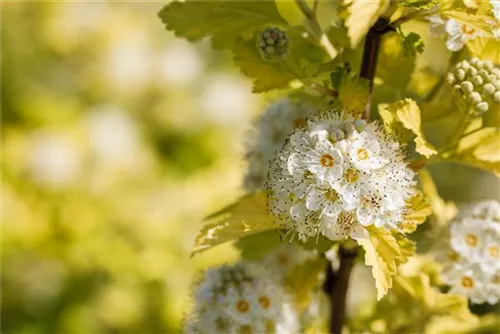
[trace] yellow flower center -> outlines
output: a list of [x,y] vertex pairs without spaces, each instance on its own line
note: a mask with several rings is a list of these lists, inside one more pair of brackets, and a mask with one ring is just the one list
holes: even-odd
[[344,178],[346,182],[350,183],[354,183],[359,179],[359,175],[357,171],[351,168],[351,169],[346,170],[346,171],[344,174]]
[[325,198],[330,201],[332,202],[336,202],[339,198],[339,196],[337,192],[333,189],[329,189],[325,194]]
[[260,305],[265,309],[267,309],[270,305],[271,304],[270,299],[266,296],[260,296],[258,300]]
[[470,288],[474,287],[474,282],[471,277],[465,276],[461,278],[461,283],[464,288]]
[[241,313],[246,313],[249,309],[249,302],[243,299],[241,300],[239,300],[236,305],[236,309]]
[[468,35],[472,35],[475,31],[476,30],[472,27],[468,25],[464,24],[463,24],[461,28],[461,29],[463,33],[463,34]]
[[276,331],[276,327],[275,323],[271,320],[269,320],[266,324],[266,333],[275,333]]
[[365,160],[369,158],[369,156],[368,151],[364,148],[359,148],[356,153],[359,160]]
[[327,167],[329,168],[334,166],[335,164],[335,160],[333,156],[329,154],[323,154],[320,158],[320,165],[323,167]]
[[491,257],[494,258],[498,258],[499,256],[499,248],[496,246],[490,246],[488,249],[488,251]]
[[466,235],[465,240],[468,245],[472,247],[473,247],[477,246],[477,236],[471,233],[470,233]]
[[448,258],[452,261],[456,261],[460,258],[459,257],[458,253],[452,250],[451,250],[448,255]]
[[251,334],[253,333],[252,328],[250,325],[242,325],[240,328],[239,332],[242,334]]

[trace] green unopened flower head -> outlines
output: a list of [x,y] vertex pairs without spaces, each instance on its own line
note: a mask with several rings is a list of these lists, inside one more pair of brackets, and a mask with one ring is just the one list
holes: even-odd
[[468,60],[464,60],[458,63],[452,71],[447,74],[446,79],[447,83],[452,86],[454,91],[470,106],[474,114],[480,115],[488,111],[490,105],[496,103],[500,103],[500,68],[488,60],[481,60],[475,57]]
[[276,27],[267,27],[262,31],[257,34],[257,46],[261,55],[265,61],[278,61],[283,60],[286,56],[288,50],[288,46],[289,42],[286,32]]

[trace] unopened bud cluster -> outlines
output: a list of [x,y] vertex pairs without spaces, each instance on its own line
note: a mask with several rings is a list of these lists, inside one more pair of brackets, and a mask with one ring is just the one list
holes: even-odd
[[489,108],[492,103],[500,103],[500,68],[496,66],[489,60],[482,61],[475,57],[469,60],[464,60],[458,63],[453,71],[447,74],[447,81],[454,89],[474,110],[477,115],[485,113]]
[[296,315],[289,302],[289,298],[280,284],[274,281],[268,271],[256,264],[244,262],[240,262],[234,265],[226,265],[209,269],[205,274],[195,294],[195,303],[193,312],[187,319],[184,332],[188,334],[195,333],[242,333],[246,334],[269,333],[292,333],[297,331],[297,322]]
[[284,59],[287,53],[289,40],[285,32],[277,27],[267,27],[261,32],[257,34],[257,46],[262,56],[265,60],[272,61],[278,61]]

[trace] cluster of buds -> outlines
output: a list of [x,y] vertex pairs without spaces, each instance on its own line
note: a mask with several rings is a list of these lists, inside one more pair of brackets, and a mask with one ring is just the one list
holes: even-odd
[[264,60],[271,61],[279,61],[284,59],[287,53],[289,40],[285,32],[277,27],[267,27],[261,32],[257,33],[257,46],[261,55]]
[[500,68],[496,66],[489,60],[482,61],[475,57],[469,60],[464,60],[458,63],[453,71],[448,73],[447,77],[447,81],[461,97],[465,100],[468,105],[472,107],[477,115],[481,115],[487,111],[492,103],[500,103]]

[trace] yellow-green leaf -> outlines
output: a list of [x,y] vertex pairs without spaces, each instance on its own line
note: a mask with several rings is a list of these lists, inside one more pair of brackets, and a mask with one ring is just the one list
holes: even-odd
[[490,60],[495,63],[500,63],[500,40],[493,37],[477,37],[466,42],[467,47],[470,52],[472,56],[475,56],[483,60]]
[[300,78],[302,74],[296,72],[297,66],[293,70],[289,62],[289,57],[294,55],[287,55],[287,62],[271,63],[265,62],[261,57],[253,41],[246,41],[238,38],[233,49],[235,63],[240,69],[242,73],[251,78],[254,79],[253,86],[253,91],[255,93],[268,91],[274,89],[280,89],[287,88],[290,82],[295,79]]
[[386,9],[389,2],[385,0],[373,0],[369,1],[357,0],[342,0],[342,6],[344,7],[342,15],[345,20],[345,25],[348,30],[348,35],[351,41],[351,46],[354,48],[362,39],[366,34],[372,25],[376,22],[379,17]]
[[246,236],[279,227],[273,223],[272,218],[268,215],[266,207],[266,195],[262,193],[255,193],[243,197],[236,203],[207,218],[208,220],[198,233],[193,250],[193,254],[201,252],[222,243],[238,239]]
[[406,261],[408,254],[408,247],[403,254],[400,247],[401,243],[406,247],[411,244],[405,242],[403,236],[398,236],[399,242],[391,232],[382,228],[376,228],[371,226],[367,228],[369,235],[368,239],[360,239],[356,241],[362,246],[365,251],[365,264],[372,267],[372,274],[375,280],[375,284],[377,289],[377,297],[379,301],[388,291],[392,286],[392,278],[397,272],[397,265]]
[[407,211],[404,216],[403,222],[400,226],[404,233],[411,233],[416,230],[417,226],[425,222],[427,218],[432,212],[432,208],[426,196],[421,192],[417,192],[409,201],[407,204]]
[[476,167],[488,170],[500,176],[500,129],[493,127],[488,127],[475,132],[465,137],[459,141],[456,153],[451,157],[452,161],[468,164]]
[[407,129],[409,129],[416,136],[414,140],[416,145],[416,151],[424,156],[428,157],[437,153],[437,151],[424,137],[421,124],[421,112],[416,102],[410,99],[405,99],[392,103],[385,108],[394,115],[392,116]]
[[442,199],[439,194],[436,186],[434,182],[430,173],[426,169],[422,169],[419,173],[419,179],[421,188],[424,193],[430,201],[432,208],[432,213],[436,220],[438,224],[442,225],[446,224],[456,215],[457,211],[457,207],[451,202],[447,202]]

